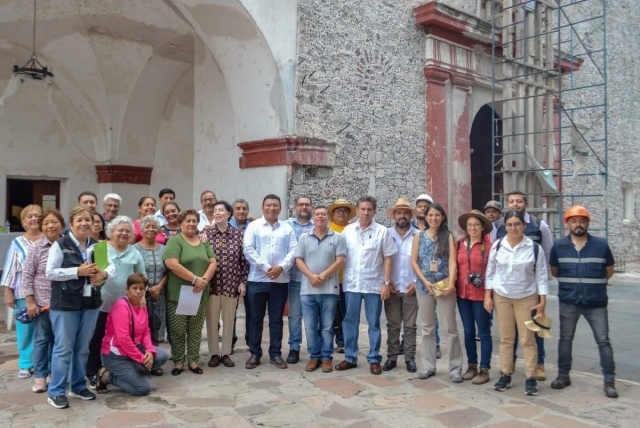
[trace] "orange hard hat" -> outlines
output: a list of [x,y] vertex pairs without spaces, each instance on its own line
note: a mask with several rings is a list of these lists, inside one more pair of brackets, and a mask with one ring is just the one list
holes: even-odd
[[574,217],[578,217],[578,216],[587,218],[588,221],[590,221],[590,215],[587,209],[580,205],[574,205],[570,207],[569,207],[566,212],[564,216],[564,221],[567,222],[569,218]]

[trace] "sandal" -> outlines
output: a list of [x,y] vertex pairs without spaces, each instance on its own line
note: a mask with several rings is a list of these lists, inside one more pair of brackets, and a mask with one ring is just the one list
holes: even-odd
[[96,388],[96,392],[100,394],[105,394],[109,392],[108,388],[107,387],[107,382],[103,381],[103,377],[105,373],[108,373],[106,369],[106,368],[103,367],[98,370],[97,377]]
[[184,371],[184,367],[179,367],[181,368],[175,367],[174,367],[171,372],[172,375],[175,376],[179,375]]
[[155,376],[162,376],[164,373],[162,368],[157,368],[159,369],[151,370],[150,373],[151,374]]
[[32,375],[31,369],[20,369],[17,376],[20,379],[27,379],[31,377]]

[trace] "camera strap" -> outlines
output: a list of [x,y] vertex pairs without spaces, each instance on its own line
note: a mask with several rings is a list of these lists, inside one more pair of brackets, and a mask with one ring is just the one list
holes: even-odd
[[[466,240],[467,247],[466,252],[467,252],[468,266],[468,275],[471,274],[470,257],[471,249],[470,238]],[[480,272],[481,278],[483,277],[484,273],[483,271],[482,273],[482,266],[484,265],[485,251],[485,245],[484,240],[483,238],[481,245],[481,267]]]

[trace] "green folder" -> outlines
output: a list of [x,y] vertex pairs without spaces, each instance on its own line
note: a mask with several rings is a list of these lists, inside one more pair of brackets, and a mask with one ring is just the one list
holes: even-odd
[[[107,243],[105,240],[94,245],[94,248],[92,256],[93,260],[93,264],[94,262],[100,270],[104,270],[108,267],[109,263],[108,258]],[[104,280],[95,285],[102,286],[106,281]]]

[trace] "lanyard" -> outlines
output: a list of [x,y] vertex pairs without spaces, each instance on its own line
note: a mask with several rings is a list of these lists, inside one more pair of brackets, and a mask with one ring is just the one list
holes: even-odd
[[[470,261],[470,256],[471,248],[470,239],[467,239],[466,244],[467,242],[467,248],[466,253],[467,251],[468,265],[468,274],[472,273],[471,272]],[[481,248],[481,271],[480,273],[481,277],[483,276],[482,267],[484,264],[485,250],[485,246],[484,241],[482,241]]]

